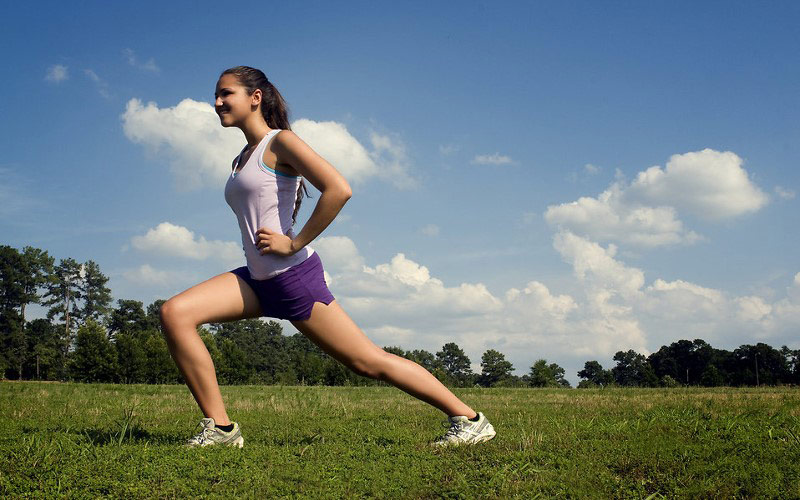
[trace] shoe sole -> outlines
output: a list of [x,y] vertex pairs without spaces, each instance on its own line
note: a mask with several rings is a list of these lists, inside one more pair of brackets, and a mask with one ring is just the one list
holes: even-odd
[[496,432],[494,433],[485,435],[478,438],[470,444],[476,444],[488,441],[492,439],[496,436]]
[[491,434],[486,434],[476,438],[473,440],[468,442],[460,441],[455,442],[435,443],[431,444],[436,447],[461,446],[468,446],[477,444],[482,443],[488,441],[492,439],[496,436],[496,431]]
[[[223,444],[229,446],[238,447],[239,449],[243,448],[244,441],[242,436],[238,436],[240,437],[230,442],[222,443],[216,443],[219,444]],[[183,447],[192,448],[199,448],[204,447],[199,445],[189,445],[187,444]],[[209,444],[205,446],[212,446]]]

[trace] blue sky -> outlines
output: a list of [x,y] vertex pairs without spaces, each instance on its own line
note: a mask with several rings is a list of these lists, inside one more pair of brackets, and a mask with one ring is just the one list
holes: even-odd
[[[481,354],[490,347],[504,352],[521,375],[540,357],[561,364],[574,384],[585,360],[596,359],[609,368],[615,351],[633,349],[646,354],[680,338],[702,338],[722,349],[760,341],[797,348],[800,323],[800,264],[797,257],[798,233],[799,84],[800,6],[795,2],[507,2],[495,3],[369,2],[248,5],[194,2],[129,4],[38,2],[4,7],[7,26],[0,35],[6,55],[0,165],[0,242],[20,248],[30,245],[48,250],[56,258],[94,259],[109,277],[114,297],[153,302],[243,263],[237,224],[221,193],[227,169],[244,142],[239,130],[223,130],[210,112],[216,78],[223,69],[241,64],[262,68],[288,101],[294,130],[349,178],[355,194],[336,221],[313,246],[322,256],[336,298],[377,344],[436,350],[450,340],[464,347],[478,371]],[[316,197],[303,203],[299,228],[311,212]]]

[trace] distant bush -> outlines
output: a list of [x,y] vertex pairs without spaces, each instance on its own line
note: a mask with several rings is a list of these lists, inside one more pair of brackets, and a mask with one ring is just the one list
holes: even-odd
[[674,378],[669,375],[664,375],[660,380],[660,386],[670,388],[679,387],[680,385]]

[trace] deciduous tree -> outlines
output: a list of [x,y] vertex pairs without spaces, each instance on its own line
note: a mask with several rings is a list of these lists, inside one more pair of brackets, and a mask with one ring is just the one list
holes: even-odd
[[502,353],[493,349],[489,349],[483,353],[481,363],[482,371],[478,383],[485,387],[492,387],[510,377],[513,370],[513,366],[511,362],[507,361]]
[[72,354],[68,368],[70,376],[76,381],[85,382],[118,382],[118,372],[117,355],[113,345],[108,338],[105,328],[93,319],[88,319],[76,332],[75,350]]
[[436,356],[446,374],[453,379],[455,383],[462,386],[470,384],[473,374],[470,360],[461,348],[456,344],[451,342],[444,345],[441,351],[437,352]]
[[605,370],[598,361],[594,360],[585,362],[584,369],[577,372],[578,376],[590,382],[596,386],[603,387],[613,382],[613,376],[610,370]]
[[118,306],[111,311],[109,322],[109,333],[112,340],[118,333],[125,333],[136,336],[141,333],[149,329],[150,325],[141,301],[121,299],[117,301]]
[[613,358],[618,364],[611,370],[616,383],[621,386],[646,387],[657,387],[659,383],[658,379],[644,356],[632,350],[626,352],[618,351]]
[[556,363],[547,364],[547,360],[540,359],[535,362],[530,371],[530,385],[534,387],[570,387],[569,382],[564,378],[565,370]]

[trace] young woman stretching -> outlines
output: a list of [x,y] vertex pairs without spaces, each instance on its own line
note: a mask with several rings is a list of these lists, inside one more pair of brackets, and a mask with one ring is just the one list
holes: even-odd
[[[333,220],[351,195],[350,187],[338,171],[290,130],[287,107],[281,95],[260,70],[240,65],[224,71],[216,84],[215,108],[223,127],[238,127],[243,133],[248,143],[234,160],[225,188],[225,198],[238,218],[247,265],[214,277],[171,298],[161,306],[160,317],[170,352],[205,417],[201,421],[202,431],[187,441],[188,446],[223,444],[243,447],[243,438],[238,423],[230,421],[224,406],[211,357],[196,329],[200,324],[222,322],[265,316],[289,320],[296,328],[330,355],[358,374],[385,381],[445,412],[449,417],[450,429],[433,443],[437,445],[483,442],[495,436],[495,431],[484,415],[467,406],[430,373],[417,363],[386,352],[370,341],[337,303],[327,287],[320,258],[309,245]],[[295,234],[292,228],[305,187],[303,177],[322,193],[311,216],[300,232]]]

